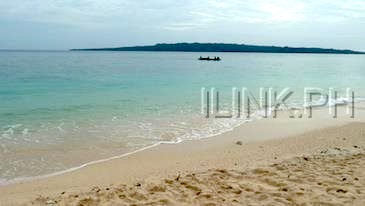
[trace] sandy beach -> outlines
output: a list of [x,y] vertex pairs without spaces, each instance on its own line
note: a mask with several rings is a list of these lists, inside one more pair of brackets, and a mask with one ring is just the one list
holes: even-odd
[[365,201],[364,191],[365,187],[364,171],[365,153],[365,125],[363,111],[359,106],[358,118],[352,119],[345,115],[337,119],[329,118],[323,109],[314,119],[268,118],[245,124],[229,132],[206,139],[187,141],[177,144],[163,144],[125,157],[86,166],[80,169],[60,175],[12,184],[0,187],[0,205],[165,205],[280,205],[299,205],[304,204],[323,205],[351,205]]
[[281,206],[365,206],[365,40],[365,0],[318,0],[314,1],[294,0],[277,1],[269,0],[227,0],[178,1],[164,0],[142,1],[125,0],[31,1],[0,1],[0,206],[138,206],[142,205],[191,206]]

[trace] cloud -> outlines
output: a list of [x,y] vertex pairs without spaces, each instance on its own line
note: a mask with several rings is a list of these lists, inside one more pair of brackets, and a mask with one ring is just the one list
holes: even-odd
[[82,26],[87,26],[139,24],[144,27],[143,23],[150,22],[155,23],[156,27],[175,30],[193,29],[208,26],[215,23],[233,22],[246,23],[274,23],[297,22],[310,22],[314,21],[333,22],[348,21],[365,18],[365,2],[358,0],[283,0],[279,1],[275,0],[230,0],[222,1],[218,0],[184,1],[152,0],[141,1],[125,0],[107,0],[103,1],[95,0],[57,0],[53,1],[39,0],[14,0],[0,2],[0,18],[7,19],[15,19],[21,21],[27,21],[53,23]]
[[181,9],[179,14],[188,17],[184,20],[174,19],[163,28],[171,30],[185,30],[205,27],[214,24],[236,23],[251,24],[271,24],[294,23],[311,23],[315,22],[322,23],[337,23],[355,20],[364,20],[365,16],[365,2],[353,0],[344,1],[336,0],[283,0],[279,1],[275,0],[248,0],[244,1],[236,0],[229,0],[223,1],[212,0],[208,1],[200,1],[199,4],[191,4],[190,8]]
[[221,0],[202,0],[198,1],[188,0],[180,1],[162,0],[31,0],[2,0],[0,4],[0,47],[5,48],[25,47],[36,48],[43,44],[42,48],[95,47],[144,44],[150,44],[158,42],[200,41],[237,42],[243,42],[255,44],[265,44],[332,47],[338,45],[339,48],[349,48],[360,49],[365,48],[362,39],[364,34],[365,16],[365,1],[361,0]]

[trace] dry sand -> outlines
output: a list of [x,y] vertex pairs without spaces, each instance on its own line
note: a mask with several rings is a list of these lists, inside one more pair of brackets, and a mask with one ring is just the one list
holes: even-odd
[[[362,118],[353,119],[347,118],[333,119],[320,115],[314,119],[266,119],[243,125],[230,132],[208,139],[189,141],[174,145],[162,145],[126,157],[87,166],[75,171],[52,177],[0,187],[0,205],[157,205],[307,205],[354,205],[365,205],[365,195],[365,124]],[[365,117],[361,112],[359,117]]]
[[365,149],[360,149],[353,153],[344,152],[340,149],[333,154],[304,157],[299,157],[268,166],[246,171],[234,169],[229,170],[223,169],[211,169],[204,172],[187,174],[187,175],[164,179],[156,183],[154,182],[138,183],[134,185],[121,185],[109,187],[94,187],[88,192],[69,194],[65,193],[52,198],[40,197],[31,202],[35,205],[355,205],[365,205]]

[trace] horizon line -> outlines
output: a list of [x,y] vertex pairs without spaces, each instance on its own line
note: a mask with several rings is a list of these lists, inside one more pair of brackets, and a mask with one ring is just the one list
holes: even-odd
[[146,44],[142,45],[126,46],[105,47],[93,48],[75,48],[69,49],[70,51],[91,50],[115,49],[122,48],[144,47],[156,46],[158,45],[165,44],[169,45],[182,44],[215,44],[236,45],[246,46],[267,47],[276,47],[282,48],[303,49],[318,49],[331,50],[350,51],[352,52],[365,54],[365,51],[355,50],[354,49],[338,48],[331,47],[331,48],[326,47],[306,46],[287,46],[289,45],[284,46],[270,45],[255,44],[235,43],[228,43],[208,42],[177,42],[175,43],[162,43]]
[[339,50],[356,52],[363,53],[365,54],[365,51],[361,50],[356,50],[344,48],[325,47],[311,46],[293,46],[285,45],[287,46],[270,45],[256,44],[234,43],[230,43],[208,42],[185,42],[167,43],[163,43],[159,43],[149,44],[145,44],[129,46],[115,46],[107,47],[91,48],[93,47],[86,48],[82,48],[74,49],[76,48],[60,49],[1,49],[0,47],[0,51],[2,52],[6,51],[11,52],[58,52],[67,51],[78,50],[99,49],[108,49],[123,48],[136,47],[140,47],[155,46],[161,44],[226,44],[241,45],[252,46],[273,47],[289,48],[308,49],[326,49]]

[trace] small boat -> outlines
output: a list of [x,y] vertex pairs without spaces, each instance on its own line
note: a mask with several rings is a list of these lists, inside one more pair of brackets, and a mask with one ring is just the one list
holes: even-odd
[[199,60],[212,61],[221,61],[221,58],[219,57],[210,58],[209,56],[207,57],[200,57]]

